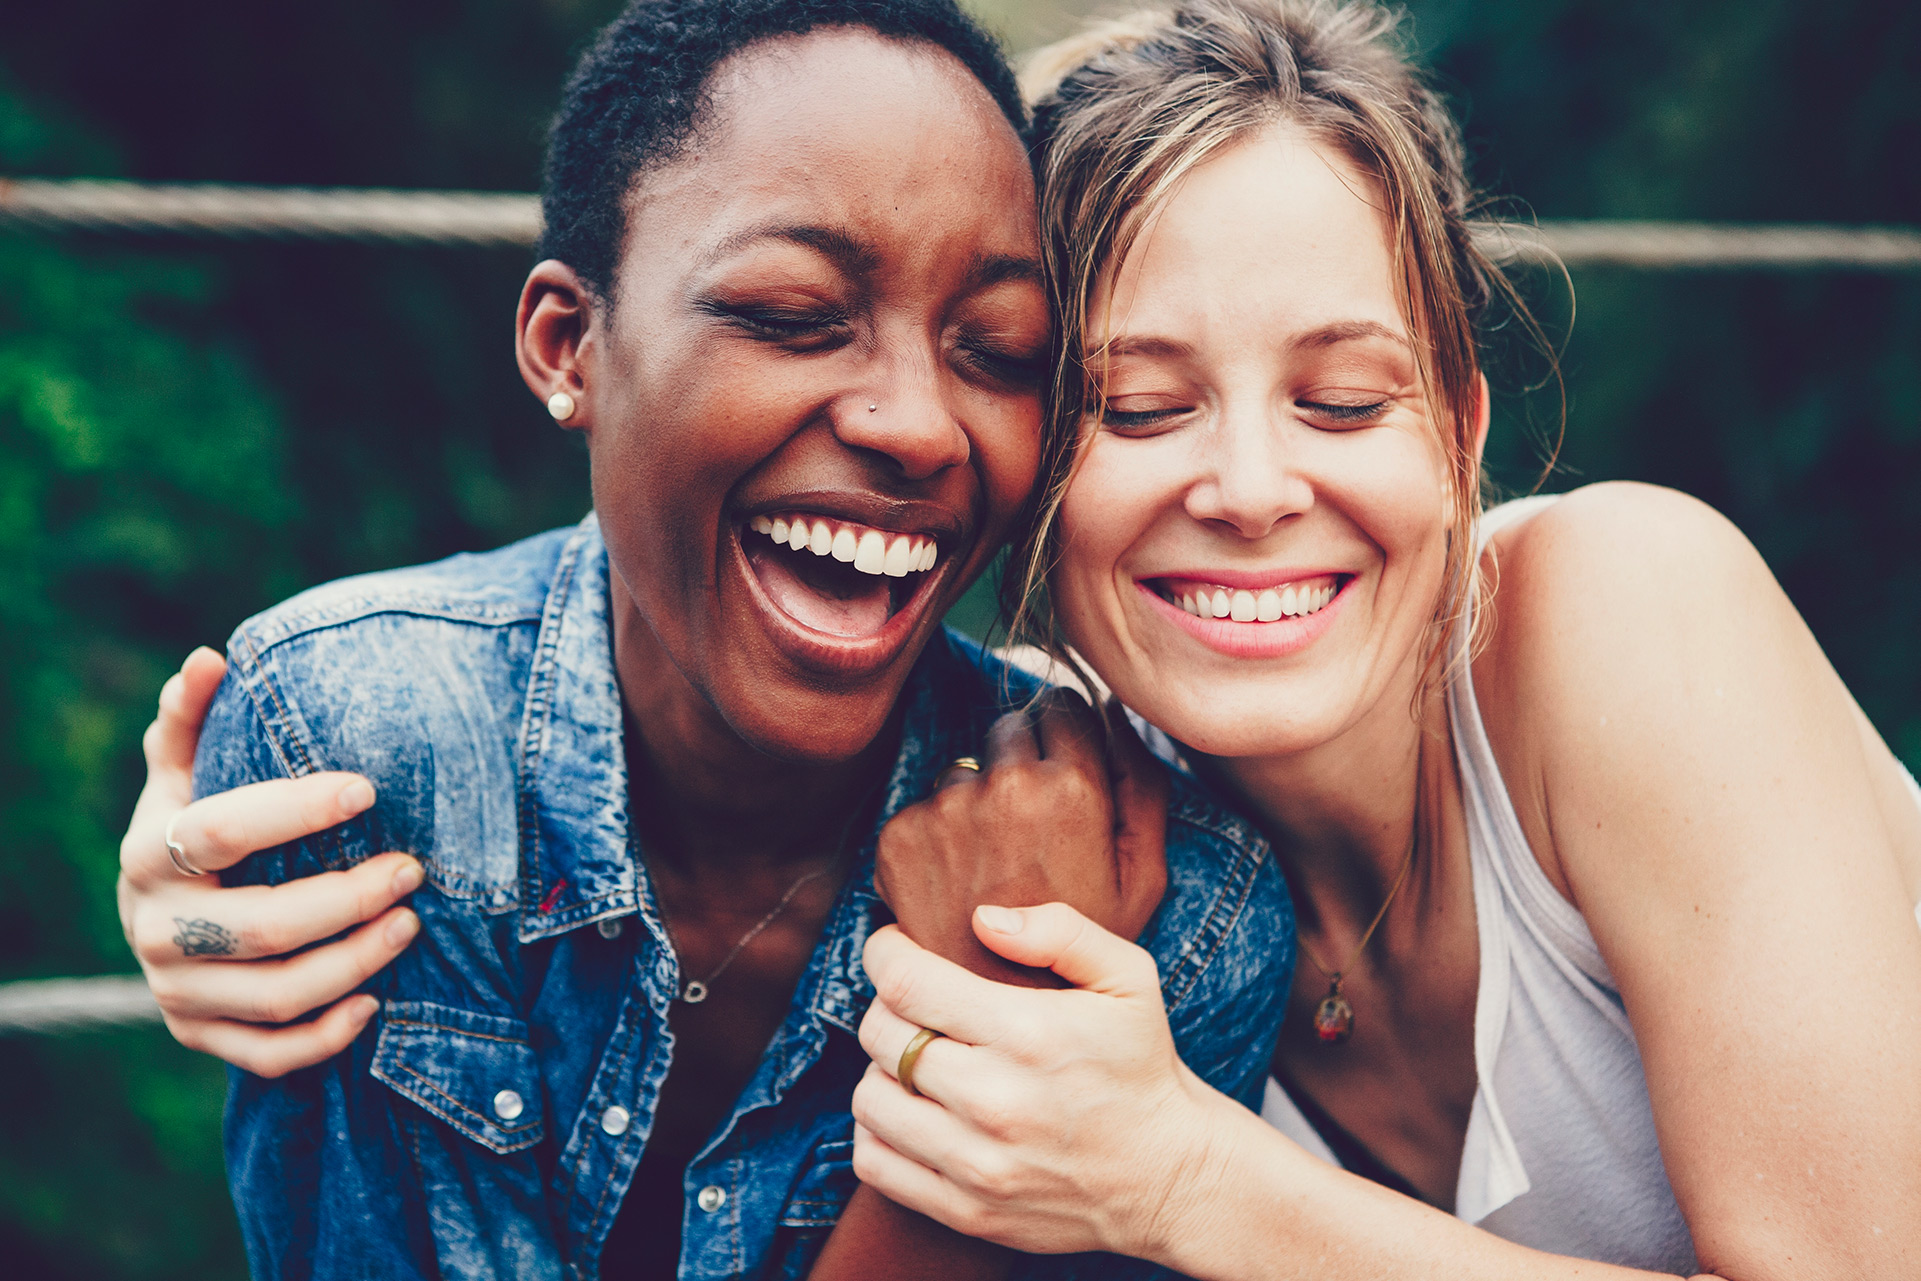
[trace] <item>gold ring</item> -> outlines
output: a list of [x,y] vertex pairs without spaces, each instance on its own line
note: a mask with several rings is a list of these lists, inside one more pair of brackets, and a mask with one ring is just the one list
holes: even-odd
[[921,1028],[909,1042],[901,1054],[896,1075],[900,1084],[910,1095],[919,1096],[921,1092],[914,1085],[914,1071],[925,1048],[944,1034],[930,1028]]
[[200,877],[207,874],[204,870],[196,867],[188,860],[184,847],[175,839],[174,824],[185,811],[181,810],[176,812],[169,820],[163,834],[163,839],[170,860],[177,871],[186,877]]
[[956,758],[940,770],[936,777],[934,785],[936,790],[944,786],[954,771],[959,770],[979,774],[984,769],[978,758],[971,756],[962,756]]

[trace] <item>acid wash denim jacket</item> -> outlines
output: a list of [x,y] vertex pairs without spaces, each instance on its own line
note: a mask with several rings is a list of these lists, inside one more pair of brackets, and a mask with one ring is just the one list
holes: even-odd
[[[599,1253],[645,1145],[671,1056],[669,1006],[681,978],[630,831],[621,702],[613,664],[606,551],[593,516],[495,552],[326,584],[244,623],[230,639],[229,672],[202,732],[195,793],[330,769],[362,772],[378,789],[376,806],[343,827],[253,856],[228,881],[279,884],[397,848],[420,856],[428,877],[411,901],[423,927],[412,947],[366,985],[383,1010],[342,1055],[274,1082],[234,1072],[225,1123],[229,1179],[256,1278],[597,1278]],[[873,891],[871,834],[754,1077],[685,1174],[681,1222],[681,1278],[802,1277],[853,1191],[851,1093],[867,1062],[855,1033],[873,990],[859,963],[865,938],[888,917]],[[1178,1050],[1199,1076],[1257,1107],[1291,978],[1294,920],[1274,858],[1249,824],[1176,777],[1168,827],[1169,892],[1142,939],[1158,962]],[[958,755],[979,754],[987,725],[1033,688],[951,632],[929,644],[906,686],[903,732],[880,820],[929,793],[937,772]],[[1096,1255],[1034,1259],[1022,1267],[1035,1277],[1150,1276],[1148,1264]]]

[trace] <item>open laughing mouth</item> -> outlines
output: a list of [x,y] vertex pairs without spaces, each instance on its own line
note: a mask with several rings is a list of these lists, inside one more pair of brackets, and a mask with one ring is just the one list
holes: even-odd
[[932,573],[942,554],[934,534],[891,531],[817,514],[797,511],[753,516],[741,531],[741,543],[750,569],[771,602],[792,621],[827,636],[859,640],[880,637],[898,615],[922,604],[936,575]]

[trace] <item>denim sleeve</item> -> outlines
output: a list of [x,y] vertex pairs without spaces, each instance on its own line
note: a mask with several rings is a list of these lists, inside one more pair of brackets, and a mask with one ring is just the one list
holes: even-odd
[[[229,1182],[254,1278],[403,1278],[437,1276],[405,1158],[392,1124],[378,1109],[355,1105],[354,1084],[368,1079],[373,1033],[372,1026],[345,1053],[328,1062],[271,1081],[232,1069],[224,1130]],[[220,689],[202,731],[195,767],[196,797],[288,774],[241,684],[230,676]],[[223,877],[228,884],[278,883],[322,870],[330,863],[325,846],[338,850],[338,834],[282,846],[253,856]]]

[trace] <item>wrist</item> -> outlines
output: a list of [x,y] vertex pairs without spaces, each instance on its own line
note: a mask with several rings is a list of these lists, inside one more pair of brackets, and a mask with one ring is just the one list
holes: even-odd
[[1128,1239],[1112,1247],[1113,1251],[1153,1262],[1190,1276],[1204,1275],[1194,1270],[1209,1254],[1206,1243],[1216,1238],[1235,1208],[1231,1190],[1239,1181],[1245,1146],[1243,1131],[1246,1121],[1257,1117],[1205,1082],[1183,1064],[1179,1068],[1182,1104],[1162,1113],[1175,1145],[1153,1202],[1134,1224]]

